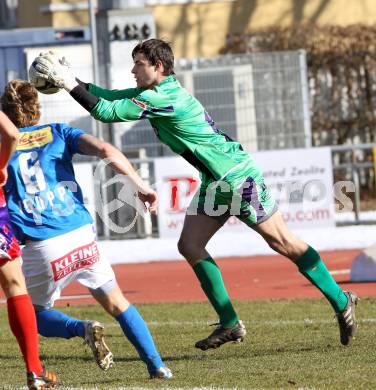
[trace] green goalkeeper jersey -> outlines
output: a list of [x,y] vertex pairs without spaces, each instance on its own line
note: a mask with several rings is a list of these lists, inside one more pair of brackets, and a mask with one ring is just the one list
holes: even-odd
[[183,157],[200,171],[216,180],[224,179],[230,173],[237,173],[252,161],[250,155],[244,151],[239,143],[232,140],[225,133],[218,129],[213,121],[200,102],[196,99],[182,87],[173,75],[165,78],[163,82],[151,89],[133,88],[122,90],[107,90],[89,83],[89,92],[100,98],[91,113],[93,117],[103,122],[121,122],[145,119],[149,120],[158,138],[175,152]]

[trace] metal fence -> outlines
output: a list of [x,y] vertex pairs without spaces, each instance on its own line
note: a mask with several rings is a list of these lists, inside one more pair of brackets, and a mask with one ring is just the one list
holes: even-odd
[[[212,59],[182,60],[178,61],[175,68],[178,79],[204,106],[219,127],[242,144],[247,151],[305,147],[311,146],[311,134],[305,51],[300,50],[283,52],[228,55]],[[153,157],[171,155],[170,149],[160,143],[147,120],[128,123],[116,123],[104,126],[104,135],[119,148],[136,157],[138,150],[143,149],[147,157]],[[41,96],[42,114],[41,122],[66,122],[90,132],[94,126],[87,112],[76,104],[69,95],[63,91],[55,95]],[[72,65],[73,73],[86,82],[91,80],[92,70],[88,60],[90,47],[83,44],[68,48],[63,52],[67,57],[76,59]],[[123,75],[125,70],[115,65],[110,69],[113,75]],[[35,57],[38,49],[27,49],[28,62]],[[126,83],[115,87],[120,89],[127,87]]]
[[[219,127],[242,144],[245,149],[249,151],[273,149],[305,147],[311,146],[311,135],[305,52],[301,50],[284,52],[229,55],[213,59],[181,60],[176,65],[176,73],[179,80],[204,106]],[[121,142],[123,148],[126,152],[144,148],[147,155],[151,157],[168,155],[172,153],[158,141],[146,120],[130,124],[115,124],[112,129],[116,133],[122,133]]]
[[331,146],[333,162],[333,172],[334,182],[348,182],[352,184],[348,189],[348,195],[352,202],[352,214],[350,218],[344,219],[338,218],[337,225],[376,223],[376,220],[365,217],[361,217],[361,211],[372,210],[376,210],[376,180],[375,176],[376,158],[374,150],[375,144],[352,144],[350,145],[339,145]]

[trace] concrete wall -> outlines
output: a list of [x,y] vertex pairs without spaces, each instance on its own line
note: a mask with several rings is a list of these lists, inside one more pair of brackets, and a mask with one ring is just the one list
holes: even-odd
[[52,13],[41,13],[40,8],[41,6],[50,4],[52,2],[49,0],[19,0],[17,11],[17,27],[21,28],[36,27],[49,27],[53,26]]
[[[196,3],[192,2],[177,4],[149,6],[154,12],[158,36],[172,42],[177,58],[184,57],[192,58],[201,56],[206,57],[216,56],[225,43],[226,35],[230,33],[242,33],[252,28],[260,28],[275,25],[290,25],[294,23],[313,22],[320,24],[348,25],[357,23],[372,24],[376,23],[376,0],[233,0],[221,0]],[[63,3],[63,0],[19,0],[18,15],[20,27],[51,26],[56,28],[85,25],[88,23],[88,13],[84,11],[58,12],[39,14],[39,7],[43,5]],[[79,0],[65,0],[64,3],[84,3]]]

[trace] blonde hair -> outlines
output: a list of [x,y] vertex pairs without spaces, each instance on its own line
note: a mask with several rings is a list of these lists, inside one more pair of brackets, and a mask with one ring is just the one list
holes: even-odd
[[23,80],[11,80],[6,86],[3,94],[1,97],[1,103],[2,109],[12,121],[16,127],[21,128],[38,124],[41,114],[40,109],[40,105],[38,97],[38,92],[32,84]]

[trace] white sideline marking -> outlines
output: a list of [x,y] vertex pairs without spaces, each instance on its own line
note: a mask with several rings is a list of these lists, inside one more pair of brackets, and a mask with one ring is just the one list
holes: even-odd
[[94,299],[92,295],[90,294],[80,294],[76,295],[63,295],[59,298],[56,300],[61,300],[72,299],[70,300],[81,299],[92,298]]
[[[258,325],[283,326],[296,325],[305,325],[307,326],[315,324],[330,324],[336,321],[334,317],[333,320],[316,320],[307,318],[302,320],[286,320],[264,321],[243,321],[247,326]],[[189,326],[208,326],[213,325],[213,321],[146,321],[148,326],[157,327],[161,327],[168,326],[172,327]],[[359,323],[376,323],[376,318],[365,318],[356,320]],[[120,326],[118,324],[113,322],[109,323],[101,322],[107,328],[117,328]],[[61,308],[57,307],[56,309],[58,310]],[[164,388],[164,390],[168,390],[168,388]],[[173,389],[178,390],[177,387]],[[211,387],[206,389],[212,389]],[[2,303],[1,299],[0,303]]]
[[[304,325],[309,326],[315,324],[330,324],[336,322],[335,318],[326,320],[316,320],[307,318],[300,320],[287,320],[265,321],[243,321],[244,324],[250,327],[260,325],[280,326],[299,325]],[[201,321],[146,321],[147,325],[152,327],[177,326],[177,327],[184,326],[210,326],[213,322]],[[358,323],[376,323],[376,318],[366,318],[364,319],[357,320]],[[101,322],[107,328],[117,328],[120,326],[115,322],[107,323]]]
[[[229,388],[209,387],[198,387],[188,388],[190,387],[182,388],[174,388],[164,387],[161,389],[166,390],[236,390],[239,388]],[[137,387],[113,387],[108,389],[111,390],[151,390],[151,388]],[[82,387],[77,388],[61,386],[59,384],[58,389],[61,390],[99,390],[99,388],[95,387],[86,388]],[[7,386],[2,389],[7,390],[27,390],[27,387],[24,386],[19,388],[9,387]]]
[[[229,388],[221,387],[159,387],[159,390],[236,390],[239,388],[235,387]],[[111,387],[108,389],[117,390],[150,390],[150,387]],[[59,386],[59,390],[100,390],[96,387],[89,387],[91,388],[83,387],[63,387]]]
[[[56,300],[76,300],[92,298],[94,299],[91,294],[78,294],[74,295],[63,295],[59,298]],[[339,275],[350,274],[351,269],[343,269],[341,270],[337,270],[329,271],[331,275]],[[6,303],[6,299],[0,299],[0,304],[4,304]]]
[[[57,299],[56,301],[61,300],[77,300],[89,298],[93,298],[94,299],[91,294],[80,294],[76,295],[64,295]],[[0,299],[0,304],[4,304],[8,301],[5,299]]]
[[[330,324],[336,322],[335,318],[326,320],[317,320],[309,318],[297,320],[275,320],[259,321],[255,320],[242,322],[248,326],[259,325],[283,326],[296,325],[304,325],[308,326],[314,324]],[[190,326],[206,326],[215,325],[214,321],[202,321],[199,320],[195,321],[145,321],[148,326],[157,327],[162,327],[167,326],[171,327]],[[376,323],[376,318],[365,318],[356,320],[359,323]],[[109,323],[103,322],[101,323],[107,328],[116,328],[120,326],[114,322]],[[0,300],[0,303],[6,302],[6,300]],[[137,388],[123,388],[126,389],[139,389]],[[61,308],[57,307],[56,309],[58,310]],[[168,388],[164,388],[164,390],[168,390]],[[173,389],[178,390],[177,387]],[[213,388],[206,388],[209,389],[215,389]]]
[[[94,299],[92,295],[90,294],[77,294],[75,295],[63,295],[56,300],[56,301],[61,300],[78,300],[82,299],[93,298]],[[0,299],[0,304],[2,304],[6,303],[6,299]]]
[[[164,387],[161,389],[166,390],[236,390],[239,388],[229,388],[209,387],[201,387],[187,388],[189,387],[183,388],[174,388]],[[108,389],[115,390],[149,390],[152,388],[136,387],[117,387],[115,388],[110,388]],[[81,387],[79,388],[63,387],[59,386],[58,389],[61,390],[100,390],[97,388],[85,388]]]
[[337,270],[329,271],[331,275],[339,275],[348,274],[350,273],[350,269],[344,269],[340,270]]
[[[286,320],[264,321],[243,321],[243,323],[249,326],[256,325],[270,325],[274,326],[285,325],[296,325],[319,324],[327,324],[332,323],[336,319],[330,320],[316,320],[308,318],[302,320]],[[180,326],[184,325],[203,326],[207,326],[212,324],[212,322],[200,321],[180,321],[182,322],[174,321],[159,322],[157,321],[150,321],[146,323],[150,326]],[[376,322],[376,318],[368,318],[364,319],[357,320],[358,323],[371,323]],[[114,326],[118,326],[118,324],[109,323],[104,325],[108,327]]]

